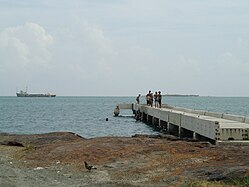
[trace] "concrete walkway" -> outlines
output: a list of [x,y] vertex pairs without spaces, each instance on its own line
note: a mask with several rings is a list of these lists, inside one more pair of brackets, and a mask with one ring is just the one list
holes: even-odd
[[202,140],[207,140],[215,144],[220,143],[230,143],[245,144],[249,144],[249,117],[240,116],[206,111],[188,109],[184,108],[174,107],[168,105],[164,105],[160,108],[151,107],[146,105],[130,104],[119,104],[118,107],[120,110],[125,109],[132,109],[135,115],[138,112],[141,112],[143,121],[152,125],[157,129],[165,131],[166,133],[181,137],[182,138],[190,138]]

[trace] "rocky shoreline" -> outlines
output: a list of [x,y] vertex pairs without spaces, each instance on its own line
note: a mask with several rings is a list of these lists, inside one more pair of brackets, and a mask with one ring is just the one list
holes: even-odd
[[[235,178],[249,176],[249,146],[214,146],[207,142],[196,142],[183,140],[169,136],[163,135],[155,136],[141,135],[137,135],[133,137],[103,137],[86,139],[74,133],[68,132],[56,132],[52,133],[28,135],[18,135],[14,134],[0,133],[0,186],[89,186],[190,186],[194,183],[210,184],[219,186],[228,180]],[[89,171],[84,167],[84,160],[97,167],[97,169]],[[237,186],[232,183],[231,186]]]

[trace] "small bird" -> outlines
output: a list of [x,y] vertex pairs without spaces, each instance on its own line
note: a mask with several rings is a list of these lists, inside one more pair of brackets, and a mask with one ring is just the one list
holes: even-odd
[[85,168],[89,170],[90,171],[92,169],[97,169],[97,168],[91,165],[89,165],[85,160],[84,164],[85,162]]

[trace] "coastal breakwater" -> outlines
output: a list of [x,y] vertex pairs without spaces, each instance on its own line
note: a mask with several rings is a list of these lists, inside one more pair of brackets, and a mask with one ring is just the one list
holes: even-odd
[[116,109],[116,115],[119,114],[120,110],[127,109],[132,110],[134,114],[141,114],[141,120],[146,123],[163,132],[182,138],[188,138],[195,139],[203,141],[208,141],[214,144],[236,144],[240,145],[249,144],[249,117],[206,111],[189,109],[164,105],[160,108],[151,107],[143,104],[120,104],[115,108],[119,108],[119,113]]

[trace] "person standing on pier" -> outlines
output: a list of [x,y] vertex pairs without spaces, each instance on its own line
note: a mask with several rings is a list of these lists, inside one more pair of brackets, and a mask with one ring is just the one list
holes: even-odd
[[137,105],[138,104],[140,104],[140,95],[141,97],[140,93],[136,98]]
[[150,95],[149,99],[150,97],[150,100],[149,104],[152,108],[153,104],[153,92],[151,92]]
[[159,108],[161,108],[161,104],[162,98],[161,91],[159,91],[157,95],[158,105]]
[[148,107],[150,104],[151,90],[150,92],[150,89],[146,96],[146,100]]
[[158,95],[156,91],[154,94],[154,99],[155,107],[158,107]]

